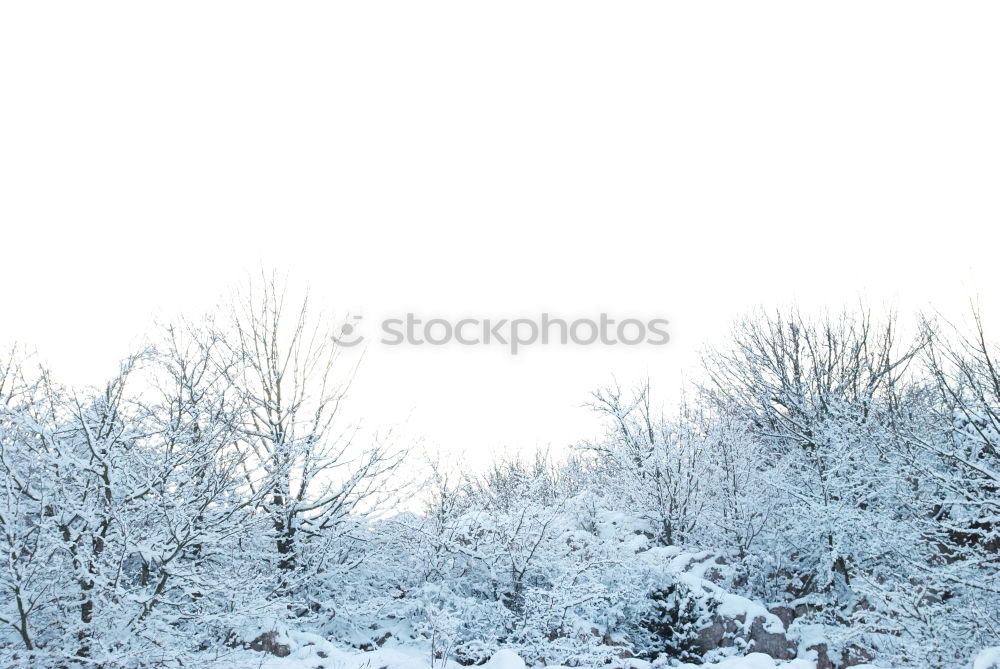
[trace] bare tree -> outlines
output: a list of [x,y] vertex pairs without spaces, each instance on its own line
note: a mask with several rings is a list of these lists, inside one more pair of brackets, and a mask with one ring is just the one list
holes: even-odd
[[0,573],[0,602],[0,623],[14,628],[28,652],[36,646],[34,615],[52,595],[52,585],[50,556],[59,549],[51,536],[42,532],[41,521],[46,514],[45,478],[44,463],[36,461],[44,450],[38,433],[48,409],[44,391],[44,375],[28,374],[20,349],[13,347],[6,359],[0,359],[0,487],[0,540],[4,557]]
[[927,348],[926,362],[938,400],[934,405],[936,426],[910,433],[923,455],[916,462],[922,475],[933,482],[940,494],[929,520],[933,524],[928,533],[946,557],[949,567],[939,573],[953,584],[988,592],[994,597],[1000,594],[997,564],[1000,557],[1000,459],[1000,348],[987,337],[981,313],[973,308],[971,334],[952,326],[942,333],[930,320],[924,321],[933,344]]
[[[807,590],[819,585],[831,585],[830,576],[837,575],[849,584],[853,557],[845,519],[870,507],[875,499],[885,494],[873,472],[878,461],[893,457],[887,444],[894,439],[893,425],[901,416],[900,399],[905,392],[907,371],[926,342],[921,339],[901,345],[894,314],[878,324],[867,310],[812,320],[795,310],[770,316],[760,313],[738,322],[729,349],[708,351],[704,359],[709,381],[701,389],[719,413],[742,418],[767,447],[766,457],[787,462],[790,478],[780,485],[792,503],[810,510],[814,520],[801,525],[812,530],[815,536],[804,534],[796,544],[791,533],[785,534],[797,555],[813,554],[818,565],[828,564],[828,574],[817,573],[817,583],[806,582]],[[813,543],[820,539],[826,550],[817,551]]]
[[695,407],[682,405],[678,421],[653,412],[648,381],[630,397],[624,399],[620,388],[608,388],[595,392],[591,407],[608,418],[610,427],[606,440],[584,444],[585,448],[597,454],[611,481],[617,482],[617,492],[651,522],[658,542],[665,546],[683,542],[695,529],[704,501],[702,483],[705,443]]
[[301,535],[318,536],[337,527],[353,510],[375,506],[389,497],[392,491],[386,479],[400,464],[403,452],[377,437],[362,445],[357,444],[358,426],[344,423],[341,407],[357,366],[343,360],[331,319],[322,313],[313,314],[308,297],[291,305],[286,288],[273,277],[264,277],[236,295],[228,313],[228,322],[214,332],[228,349],[223,368],[240,395],[244,408],[241,435],[252,451],[254,463],[265,475],[250,484],[257,493],[266,488],[266,510],[272,519],[280,570],[293,570],[301,557],[296,547]]

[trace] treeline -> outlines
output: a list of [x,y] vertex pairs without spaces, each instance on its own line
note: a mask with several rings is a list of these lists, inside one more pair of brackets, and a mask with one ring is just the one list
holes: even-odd
[[[1000,368],[978,317],[967,331],[921,319],[904,338],[894,317],[876,318],[863,310],[815,320],[794,312],[754,315],[738,323],[726,348],[706,352],[701,384],[675,411],[657,411],[646,388],[595,392],[592,406],[606,416],[607,432],[560,459],[500,462],[483,474],[435,465],[406,494],[422,493],[423,512],[391,513],[419,458],[339,423],[347,383],[332,327],[303,304],[288,305],[279,287],[265,282],[214,317],[164,328],[148,347],[124,361],[118,374],[100,389],[66,389],[16,351],[0,364],[0,654],[4,666],[207,666],[206,658],[235,648],[279,645],[284,628],[309,630],[363,649],[387,643],[423,643],[432,658],[478,664],[502,646],[545,664],[605,663],[629,656],[694,660],[755,648],[750,623],[759,618],[802,652],[819,632],[832,658],[872,658],[922,666],[955,666],[1000,637]],[[707,629],[740,612],[744,625],[713,647]]]

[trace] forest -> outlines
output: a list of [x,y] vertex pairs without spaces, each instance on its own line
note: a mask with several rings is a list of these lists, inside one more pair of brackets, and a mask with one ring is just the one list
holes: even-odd
[[930,314],[873,313],[864,306],[816,316],[792,308],[753,311],[735,323],[725,344],[707,350],[682,401],[662,409],[648,384],[594,390],[589,406],[603,417],[604,432],[560,450],[500,459],[481,472],[430,455],[390,434],[365,434],[340,419],[351,376],[344,371],[334,323],[308,303],[288,299],[279,285],[265,283],[243,293],[212,315],[161,326],[139,350],[124,357],[117,374],[86,389],[63,385],[30,353],[16,346],[0,358],[0,667],[304,667],[589,666],[849,667],[991,667],[1000,662],[1000,364],[1000,350],[974,307],[961,324]]

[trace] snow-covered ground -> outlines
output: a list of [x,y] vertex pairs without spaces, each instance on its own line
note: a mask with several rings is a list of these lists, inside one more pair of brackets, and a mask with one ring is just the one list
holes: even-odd
[[1000,646],[996,646],[985,649],[979,653],[973,663],[973,669],[1000,669]]
[[[290,634],[289,638],[293,650],[289,656],[281,658],[251,651],[243,651],[219,660],[211,669],[444,669],[460,669],[460,665],[452,661],[446,663],[439,659],[431,660],[429,649],[404,646],[382,648],[369,652],[342,650],[313,634]],[[746,656],[729,658],[716,663],[702,665],[682,664],[680,669],[691,669],[697,666],[717,669],[815,669],[815,662],[803,659],[779,661],[761,653],[753,653]],[[524,660],[511,650],[501,650],[483,665],[484,669],[527,669]],[[638,659],[622,660],[621,669],[651,669],[651,663]],[[545,669],[568,669],[556,664]]]
[[[417,646],[390,645],[371,651],[344,650],[315,634],[290,632],[279,637],[278,642],[289,647],[291,652],[288,656],[282,657],[251,651],[236,651],[217,660],[209,669],[460,669],[460,665],[450,660],[432,659],[430,649]],[[681,664],[678,669],[693,669],[698,666],[707,669],[815,669],[816,662],[808,659],[778,660],[762,653],[752,653],[745,656],[733,657],[701,665]],[[504,649],[498,652],[482,666],[486,669],[526,669],[525,661],[513,651]],[[976,660],[974,669],[993,669],[1000,666],[1000,647],[985,650]],[[659,662],[655,664],[639,659],[627,659],[616,665],[617,669],[651,669],[669,664]],[[857,665],[857,669],[874,669],[876,665]],[[559,665],[550,665],[547,669],[570,669]]]
[[[344,650],[315,634],[290,632],[279,637],[278,641],[291,649],[290,655],[282,657],[246,650],[235,651],[217,659],[205,669],[460,669],[461,665],[451,660],[431,659],[430,647],[391,645],[371,651]],[[816,669],[816,661],[809,659],[777,660],[763,653],[751,653],[700,665],[684,663],[676,666],[680,669]],[[526,669],[525,661],[513,651],[505,649],[498,652],[482,666],[486,669]],[[1000,669],[1000,647],[989,647],[978,653],[971,663],[972,669]],[[639,659],[627,659],[613,666],[617,669],[649,669],[671,666],[665,662],[652,663]],[[856,665],[855,669],[887,669],[873,664]],[[570,669],[559,665],[550,665],[544,669]]]

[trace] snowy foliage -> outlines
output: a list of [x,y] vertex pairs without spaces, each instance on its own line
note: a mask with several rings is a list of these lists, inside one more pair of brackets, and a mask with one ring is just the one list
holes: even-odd
[[400,467],[405,453],[382,439],[356,443],[356,432],[338,423],[345,379],[338,376],[336,343],[305,307],[289,312],[271,283],[217,318],[167,328],[105,384],[88,390],[65,389],[16,350],[0,363],[0,660],[2,666],[219,666],[258,651],[313,659],[336,657],[351,665],[350,652],[427,654],[422,666],[516,662],[538,665],[632,665],[712,661],[721,666],[774,666],[758,648],[808,666],[824,657],[839,666],[874,659],[903,666],[961,666],[1000,638],[1000,380],[996,352],[977,319],[971,336],[923,323],[918,337],[901,342],[892,318],[879,325],[865,312],[812,322],[796,313],[751,317],[737,326],[729,347],[706,354],[703,385],[676,412],[657,411],[646,386],[627,394],[614,387],[594,393],[593,407],[606,418],[607,432],[560,457],[499,461],[486,472],[462,472],[434,462],[418,485],[421,508],[394,509],[392,498],[409,482]]

